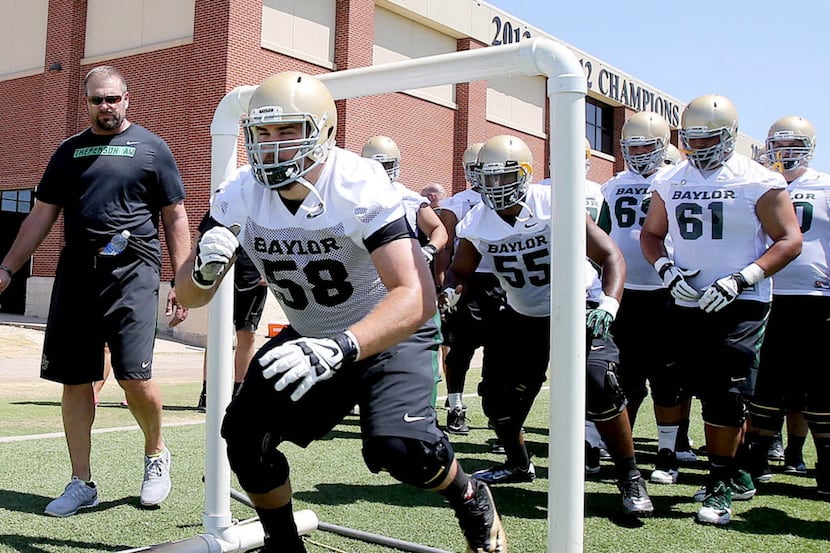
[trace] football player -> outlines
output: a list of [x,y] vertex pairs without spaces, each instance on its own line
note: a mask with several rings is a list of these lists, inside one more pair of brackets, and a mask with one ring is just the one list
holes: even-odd
[[[592,220],[600,225],[607,233],[608,225],[607,220],[609,216],[606,202],[600,184],[588,178],[591,166],[592,150],[589,140],[585,138],[585,209]],[[611,457],[594,422],[588,419],[585,422],[585,471],[587,475],[596,475],[601,471],[600,459],[609,460]],[[552,178],[545,178],[539,183],[549,185]]]
[[447,244],[447,231],[427,198],[409,189],[399,181],[401,156],[399,148],[391,138],[378,135],[368,139],[362,150],[362,157],[369,158],[379,162],[386,172],[393,186],[402,196],[408,222],[411,228],[416,231],[418,240],[421,245],[421,250],[434,275],[434,258]]
[[[697,496],[704,501],[695,516],[698,522],[724,526],[731,521],[732,499],[749,498],[756,493],[750,475],[736,469],[735,457],[745,420],[745,394],[751,393],[751,372],[756,366],[756,353],[761,345],[771,297],[770,278],[800,253],[801,235],[784,179],[735,151],[738,123],[737,111],[729,99],[711,93],[692,100],[681,114],[680,140],[688,160],[657,176],[651,186],[652,199],[640,237],[644,257],[651,263],[676,302],[672,314],[676,367],[687,380],[688,390],[701,400],[707,450],[709,457],[709,474],[705,489]],[[670,260],[665,240],[670,237],[674,257]]]
[[[551,186],[529,184],[532,173],[532,156],[526,144],[515,136],[499,135],[485,142],[478,154],[474,174],[483,200],[458,224],[459,247],[445,281],[439,304],[450,308],[481,260],[486,259],[506,293],[508,305],[500,317],[498,330],[492,328],[487,337],[489,350],[484,362],[479,390],[484,411],[504,446],[507,459],[504,464],[476,472],[475,477],[492,484],[533,481],[535,470],[525,445],[521,428],[546,377],[550,351],[550,330],[551,200]],[[586,259],[588,302],[586,333],[587,416],[595,422],[615,461],[618,482],[626,514],[648,515],[654,509],[634,457],[634,447],[625,407],[625,398],[617,382],[615,368],[617,351],[608,330],[616,312],[625,276],[625,263],[621,253],[610,238],[586,214],[588,258],[602,268],[602,281]],[[522,363],[515,363],[516,346],[523,343]]]
[[[627,407],[630,421],[633,427],[640,406],[648,392],[646,381],[650,382],[658,431],[658,451],[655,470],[651,473],[651,482],[672,485],[679,475],[676,447],[681,438],[680,427],[688,431],[688,397],[683,396],[670,359],[668,319],[671,297],[658,276],[644,258],[640,247],[639,238],[647,210],[648,189],[658,173],[669,168],[665,163],[670,137],[669,125],[660,114],[646,111],[633,114],[623,126],[620,141],[621,150],[627,169],[608,180],[603,187],[609,217],[603,216],[609,234],[621,250],[626,260],[626,281],[620,310],[612,328],[613,335],[620,351],[619,375],[628,403]],[[651,348],[642,348],[645,338],[655,345]],[[688,443],[684,443],[683,451],[690,455]]]
[[[445,358],[445,375],[448,394],[447,405],[448,411],[445,429],[450,434],[465,435],[469,433],[467,421],[467,409],[462,400],[466,376],[476,349],[489,347],[484,339],[486,328],[499,325],[496,318],[504,306],[504,292],[486,262],[482,261],[466,283],[463,296],[454,309],[443,314],[442,333],[444,337],[444,344],[448,349]],[[471,172],[483,143],[475,143],[468,146],[462,157],[465,178],[471,187],[442,201],[439,215],[451,239],[445,253],[436,261],[436,271],[439,276],[439,284],[442,283],[458,243],[455,233],[456,225],[482,199]]]
[[[815,152],[816,133],[812,124],[804,117],[788,116],[775,121],[770,128],[766,141],[766,155],[772,169],[781,173],[787,183],[787,190],[795,208],[803,237],[803,246],[801,255],[775,275],[772,306],[761,355],[755,394],[749,406],[752,424],[747,438],[752,474],[764,480],[770,474],[766,452],[773,437],[781,428],[787,411],[802,412],[813,435],[817,453],[816,476],[819,494],[830,501],[830,377],[825,364],[811,347],[794,347],[794,344],[820,343],[830,335],[830,181],[830,175],[812,169],[809,163]],[[797,435],[789,432],[785,458],[785,472],[807,475],[801,450],[807,434],[803,431]]]
[[433,282],[405,216],[400,197],[378,164],[334,146],[338,115],[331,94],[317,78],[297,72],[283,72],[262,81],[251,97],[248,114],[242,121],[249,164],[238,169],[211,201],[211,215],[217,225],[205,231],[175,282],[187,305],[204,305],[210,300],[233,258],[236,247],[240,244],[255,264],[287,316],[290,325],[263,346],[252,361],[241,388],[227,409],[222,428],[230,464],[255,507],[265,531],[265,552],[306,552],[293,518],[288,461],[278,446],[287,440],[303,447],[327,434],[359,402],[364,461],[372,472],[387,471],[396,479],[419,488],[438,491],[453,507],[466,539],[468,552],[507,552],[506,536],[487,485],[463,472],[444,433],[437,427],[434,400],[439,335]]

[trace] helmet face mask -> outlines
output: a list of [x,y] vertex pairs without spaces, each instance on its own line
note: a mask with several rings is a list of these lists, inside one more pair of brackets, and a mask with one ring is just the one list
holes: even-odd
[[645,176],[655,172],[659,169],[665,159],[670,138],[670,131],[667,123],[660,115],[650,112],[640,112],[635,114],[624,124],[620,141],[622,155],[629,170],[637,174]]
[[313,77],[295,72],[284,72],[266,79],[252,95],[247,116],[242,119],[247,155],[257,181],[270,189],[282,188],[302,178],[325,160],[334,142],[337,117],[334,101],[325,86]]
[[816,137],[815,130],[811,123],[802,117],[794,116],[790,116],[779,119],[771,126],[766,141],[766,160],[772,169],[781,173],[794,170],[802,166],[806,166],[813,157],[815,149]]
[[385,136],[378,135],[368,139],[362,150],[361,156],[367,158],[373,159],[381,164],[386,172],[391,182],[395,182],[399,180],[400,172],[400,162],[401,156],[399,148],[392,139]]
[[737,111],[729,100],[722,96],[711,94],[696,98],[687,105],[681,116],[681,127],[678,134],[682,145],[690,164],[702,171],[714,170],[724,164],[734,153],[736,143],[738,123]]
[[499,135],[485,142],[479,151],[477,158],[477,162],[472,169],[474,181],[478,187],[483,201],[489,208],[499,211],[515,206],[524,200],[532,173],[532,154],[524,142],[519,138],[507,135]]
[[666,148],[666,152],[663,161],[663,165],[675,165],[679,164],[682,160],[681,155],[677,147],[669,143]]

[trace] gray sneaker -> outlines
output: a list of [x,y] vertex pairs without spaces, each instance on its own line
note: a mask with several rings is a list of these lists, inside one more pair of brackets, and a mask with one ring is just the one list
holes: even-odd
[[51,501],[45,508],[45,514],[57,517],[67,517],[75,514],[81,509],[94,507],[99,504],[99,498],[97,487],[93,484],[89,485],[83,480],[73,476],[72,479],[65,489],[61,496]]
[[169,495],[171,488],[170,470],[171,466],[171,456],[169,450],[165,447],[160,456],[153,458],[146,456],[144,458],[144,477],[140,493],[140,502],[142,506],[149,507],[154,507],[160,505]]

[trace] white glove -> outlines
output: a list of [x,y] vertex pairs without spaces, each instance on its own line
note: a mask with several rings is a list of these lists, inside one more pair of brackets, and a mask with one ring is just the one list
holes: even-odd
[[259,358],[259,362],[263,369],[262,374],[267,380],[282,374],[274,385],[275,390],[282,391],[290,385],[299,381],[290,397],[292,401],[299,401],[316,382],[330,379],[343,365],[355,361],[359,356],[358,342],[349,330],[328,338],[300,338],[286,342],[272,349]]
[[428,244],[420,248],[424,256],[427,264],[432,263],[436,254],[438,253],[438,249],[434,246],[430,244]]
[[718,312],[732,302],[747,288],[764,278],[764,272],[758,265],[753,263],[739,272],[730,275],[717,280],[705,290],[698,303],[699,308],[708,313]]
[[687,270],[676,267],[672,261],[665,257],[661,257],[654,263],[654,267],[673,297],[678,300],[689,301],[697,301],[700,297],[700,293],[686,281],[686,277],[690,277],[699,273],[699,270]]
[[197,245],[197,254],[194,261],[192,280],[199,288],[206,289],[211,288],[216,280],[224,271],[237,250],[239,243],[234,233],[226,227],[218,226],[206,231],[201,237]]
[[457,292],[455,288],[447,287],[442,292],[439,297],[439,306],[442,312],[447,313],[454,311],[456,306],[460,300],[461,296],[461,293]]

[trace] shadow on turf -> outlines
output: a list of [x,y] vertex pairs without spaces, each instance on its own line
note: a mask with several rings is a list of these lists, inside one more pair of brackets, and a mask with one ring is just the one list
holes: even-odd
[[74,551],[119,551],[131,549],[132,545],[112,545],[106,546],[97,542],[87,542],[72,540],[59,540],[40,537],[0,534],[0,544],[12,547],[15,552],[22,553],[44,553],[46,546],[50,549],[57,547]]
[[[444,506],[449,507],[443,497],[436,493],[418,489],[404,484],[385,484],[373,486],[353,484],[332,484],[320,483],[311,491],[295,492],[294,498],[315,504],[335,506],[354,504],[357,500],[401,507],[436,506]],[[547,493],[545,489],[531,490],[506,485],[491,489],[499,511],[504,516],[513,516],[531,519],[546,519]]]
[[[30,514],[41,515],[48,518],[52,518],[44,513],[45,506],[54,498],[35,494],[0,489],[0,504],[6,510]],[[144,508],[140,504],[138,496],[130,496],[111,501],[101,501],[98,506],[81,511],[81,513],[92,513],[102,511],[123,505],[128,505],[140,510],[153,510]]]
[[734,529],[753,534],[765,533],[775,535],[781,534],[781,529],[786,529],[786,533],[801,538],[817,540],[828,540],[828,521],[810,521],[794,518],[784,511],[768,507],[757,507],[740,511],[740,516],[747,521]]

